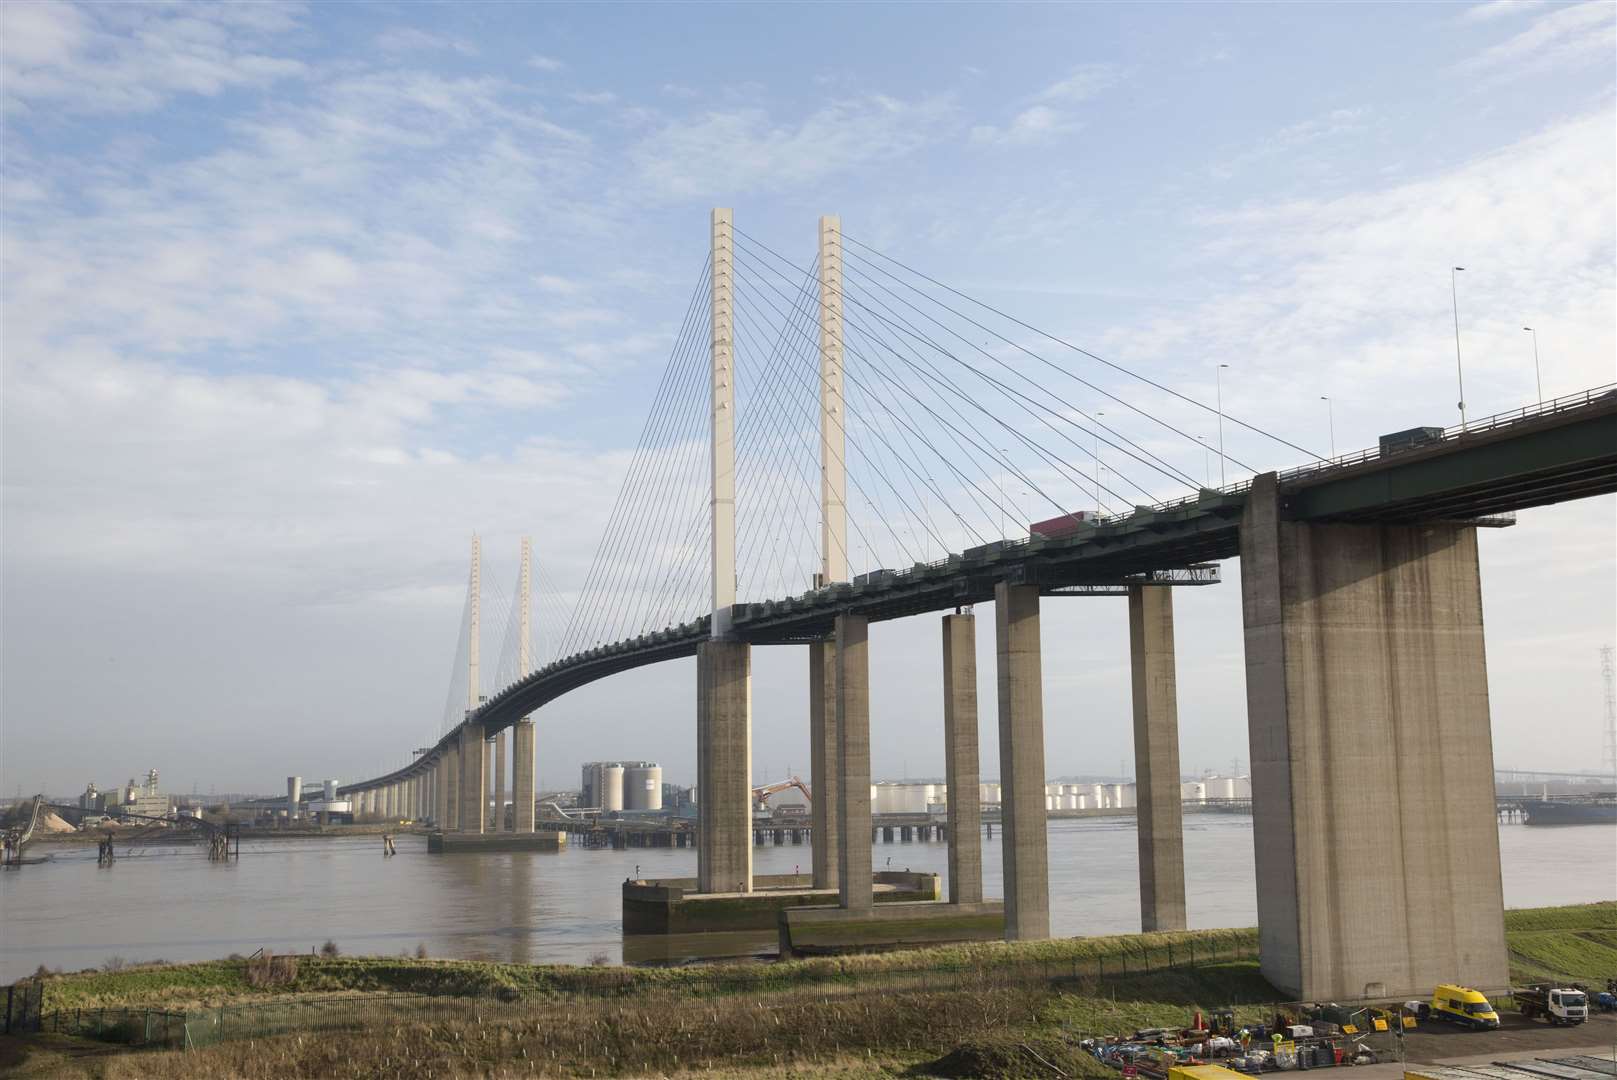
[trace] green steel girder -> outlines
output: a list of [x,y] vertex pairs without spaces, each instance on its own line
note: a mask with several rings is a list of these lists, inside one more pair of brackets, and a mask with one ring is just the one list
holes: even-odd
[[1518,509],[1617,490],[1617,408],[1607,408],[1568,422],[1514,428],[1508,438],[1448,443],[1429,454],[1414,453],[1382,462],[1379,467],[1297,488],[1282,487],[1283,511],[1292,520],[1399,521],[1464,518]]

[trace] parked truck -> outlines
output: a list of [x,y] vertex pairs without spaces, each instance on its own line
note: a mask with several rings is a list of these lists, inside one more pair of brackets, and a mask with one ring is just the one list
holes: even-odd
[[1576,1025],[1587,1021],[1589,1001],[1588,995],[1580,989],[1536,985],[1526,989],[1513,991],[1513,997],[1522,1016],[1528,1019],[1544,1018],[1554,1025]]

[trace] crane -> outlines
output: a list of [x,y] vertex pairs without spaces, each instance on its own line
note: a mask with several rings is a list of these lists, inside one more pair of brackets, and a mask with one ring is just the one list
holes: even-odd
[[752,797],[755,817],[765,817],[772,816],[768,801],[771,796],[795,787],[801,792],[808,803],[812,805],[813,798],[809,787],[798,777],[794,775],[780,782],[758,786],[752,789]]

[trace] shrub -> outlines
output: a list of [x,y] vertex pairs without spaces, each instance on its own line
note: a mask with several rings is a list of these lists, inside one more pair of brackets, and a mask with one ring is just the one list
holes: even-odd
[[338,945],[331,939],[327,939],[320,948],[320,952],[323,956],[330,957],[336,957],[340,955],[340,950]]

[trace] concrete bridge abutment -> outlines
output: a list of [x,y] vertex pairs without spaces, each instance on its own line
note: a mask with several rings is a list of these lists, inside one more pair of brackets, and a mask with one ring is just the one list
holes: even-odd
[[697,651],[698,685],[698,890],[703,893],[752,891],[751,807],[750,644],[710,639],[700,644]]
[[458,753],[461,765],[460,802],[459,818],[457,824],[457,831],[480,834],[485,831],[487,766],[486,747],[483,724],[467,720],[460,728]]
[[533,833],[536,827],[535,794],[536,752],[535,726],[533,720],[521,720],[512,728],[513,758],[513,828],[516,833]]
[[835,619],[835,719],[837,738],[839,835],[837,848],[839,905],[846,910],[867,911],[873,906],[872,846],[864,840],[871,832],[868,636],[868,621],[864,616],[844,614]]
[[836,647],[833,639],[809,644],[809,710],[811,753],[811,808],[812,843],[811,860],[814,889],[838,889],[840,852],[839,753],[836,718]]
[[1183,848],[1183,823],[1174,643],[1173,590],[1167,587],[1131,585],[1128,595],[1134,744],[1136,764],[1138,847],[1142,931],[1184,930],[1187,926]]
[[942,639],[948,839],[949,902],[953,904],[974,904],[982,902],[981,818],[975,618],[972,614],[956,613],[942,617]]
[[1254,480],[1241,521],[1242,594],[1262,972],[1274,985],[1305,999],[1349,998],[1371,993],[1399,996],[1449,981],[1488,988],[1508,985],[1476,530],[1467,525],[1311,523],[1287,520],[1273,473]]
[[1048,939],[1050,931],[1048,889],[1048,844],[1046,819],[1039,588],[1035,585],[1016,585],[1000,582],[995,587],[998,714],[1002,792],[1003,862],[1005,933],[1006,940]]

